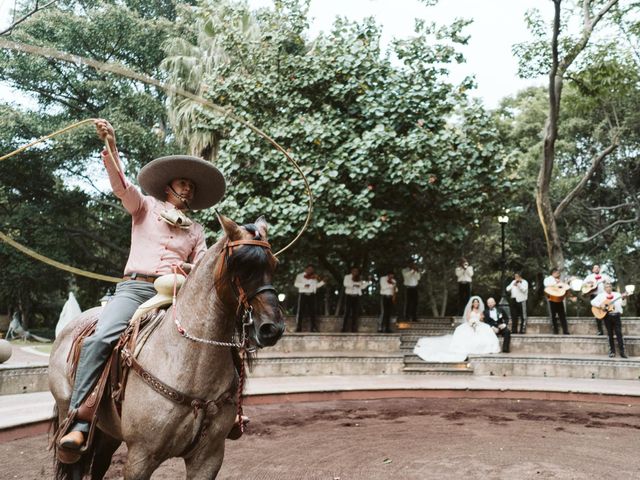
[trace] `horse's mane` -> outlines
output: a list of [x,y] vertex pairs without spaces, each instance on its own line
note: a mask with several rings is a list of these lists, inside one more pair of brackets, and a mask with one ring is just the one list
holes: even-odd
[[[188,277],[187,281],[197,278],[200,270],[215,277],[215,281],[210,284],[213,291],[226,282],[230,283],[232,278],[237,277],[244,283],[260,282],[265,271],[274,269],[277,263],[277,259],[271,252],[260,246],[252,245],[244,245],[240,248],[235,249],[222,270],[222,275],[218,275],[216,263],[223,251],[228,238],[226,234],[218,239],[216,243],[209,248],[202,259],[197,263],[192,272]],[[245,224],[240,227],[250,233],[255,240],[264,240],[256,224]],[[234,327],[237,336],[241,335],[242,327],[242,320],[241,316],[237,316]],[[238,370],[240,357],[237,349],[233,348],[232,354]],[[247,364],[251,367],[255,354],[251,353],[246,356]]]
[[[251,245],[245,245],[240,248],[235,249],[229,260],[224,271],[224,275],[216,280],[221,281],[224,277],[229,275],[238,277],[244,281],[249,282],[257,280],[257,276],[267,269],[274,269],[278,261],[273,254],[262,247]],[[203,257],[194,268],[194,272],[198,269],[205,269],[209,272],[220,255],[229,236],[225,234],[218,239],[216,243],[209,248]],[[255,240],[264,240],[259,232],[258,227],[254,224],[245,224],[240,227],[251,234]]]

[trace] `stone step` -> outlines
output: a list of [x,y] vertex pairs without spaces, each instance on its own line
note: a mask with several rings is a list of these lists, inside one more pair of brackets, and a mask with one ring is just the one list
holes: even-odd
[[640,357],[631,357],[627,359],[617,358],[609,358],[603,355],[571,355],[513,354],[479,355],[471,355],[469,359],[475,375],[506,376],[557,377],[593,379],[640,380]]
[[403,374],[416,375],[459,375],[472,376],[474,372],[473,373],[473,369],[442,368],[435,367],[421,366],[406,366],[403,370]]
[[7,395],[29,393],[39,392],[48,390],[48,367],[45,363],[41,365],[11,366],[4,365],[0,366],[0,395]]
[[[393,317],[391,324],[393,330],[400,330],[408,327],[406,325],[422,325],[426,326],[433,325],[440,325],[444,327],[451,325],[451,317],[431,318],[423,318],[418,322],[397,322],[397,317]],[[316,324],[319,332],[341,332],[343,321],[343,317],[327,316],[318,316]],[[358,332],[373,333],[377,333],[379,316],[361,316],[358,321]],[[287,331],[294,332],[296,327],[295,316],[285,316],[285,322]],[[303,320],[303,331],[310,331],[309,319]]]
[[[433,321],[402,323],[397,324],[396,330],[403,333],[403,335],[418,335],[423,336],[430,335],[432,331],[440,329],[452,332],[461,321],[459,317],[454,318],[452,323],[452,318],[446,317],[439,319],[433,319]],[[596,320],[592,317],[568,317],[568,326],[571,334],[580,335],[594,335],[597,333]],[[548,317],[529,317],[527,324],[527,334],[553,334],[551,321]],[[640,336],[640,317],[622,317],[622,331],[624,336]]]
[[402,373],[404,366],[403,355],[399,353],[345,352],[312,352],[302,353],[298,352],[289,354],[273,352],[269,354],[260,354],[259,358],[255,361],[251,376],[260,377],[333,375],[379,375],[398,374]]
[[[511,353],[542,354],[607,354],[609,350],[608,337],[592,335],[556,335],[552,334],[538,335],[525,334],[525,335],[516,334],[511,336]],[[626,353],[631,356],[640,356],[640,337],[634,336],[624,337]],[[404,352],[412,352],[420,336],[402,336],[400,350]]]
[[405,369],[404,367],[404,373],[442,374],[459,374],[470,375],[474,373],[470,363],[466,362],[426,362],[416,355],[409,352],[405,352],[404,359]]
[[389,352],[398,353],[400,346],[400,336],[396,334],[358,333],[286,333],[275,346],[264,350],[264,352],[277,352],[279,353],[332,351]]
[[[512,335],[511,344],[511,352],[519,354],[548,354],[557,355],[570,354],[593,355],[606,355],[609,351],[609,345],[607,336],[581,335],[528,335]],[[640,356],[640,337],[634,336],[628,336],[624,338],[626,354],[630,356]]]
[[[597,332],[596,322],[594,318],[570,318],[567,320],[569,332],[576,335],[595,335]],[[527,325],[527,334],[550,334],[553,332],[551,320],[545,317],[533,317],[528,320]],[[623,317],[621,323],[623,336],[640,336],[640,318],[636,317]]]

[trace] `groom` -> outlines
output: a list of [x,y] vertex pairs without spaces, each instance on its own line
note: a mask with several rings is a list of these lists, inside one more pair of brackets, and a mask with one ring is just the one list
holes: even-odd
[[491,297],[487,299],[487,307],[483,313],[484,316],[483,321],[491,327],[496,335],[500,335],[504,337],[502,349],[503,353],[509,353],[510,349],[510,337],[511,333],[508,327],[509,318],[506,312],[501,308],[496,307],[496,302],[494,298]]

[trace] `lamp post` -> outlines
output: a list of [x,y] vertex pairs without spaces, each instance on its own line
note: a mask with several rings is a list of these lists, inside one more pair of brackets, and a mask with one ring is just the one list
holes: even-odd
[[510,317],[510,310],[508,301],[506,297],[505,281],[506,263],[505,240],[505,229],[507,224],[509,220],[509,218],[506,214],[498,216],[498,221],[501,227],[501,268],[500,291],[501,298],[500,299],[499,305],[508,312]]

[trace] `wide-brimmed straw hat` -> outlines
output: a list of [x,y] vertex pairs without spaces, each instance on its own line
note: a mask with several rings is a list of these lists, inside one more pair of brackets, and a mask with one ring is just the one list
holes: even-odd
[[143,167],[138,174],[138,183],[146,193],[162,201],[166,200],[165,188],[172,181],[179,178],[184,178],[194,182],[195,190],[193,198],[189,203],[189,207],[194,210],[204,209],[212,206],[222,199],[226,186],[224,177],[220,171],[210,163],[200,158],[184,155],[173,155],[155,159]]

